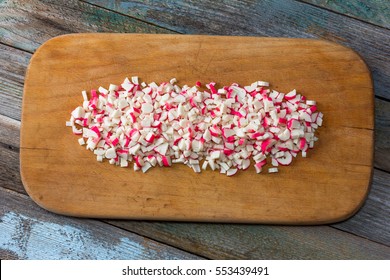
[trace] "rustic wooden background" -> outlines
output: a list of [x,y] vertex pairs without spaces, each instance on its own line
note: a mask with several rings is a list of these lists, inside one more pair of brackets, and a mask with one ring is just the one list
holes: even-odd
[[[0,0],[0,259],[243,259],[390,259],[390,1],[336,0],[192,1],[137,1],[71,0],[67,1],[43,0]],[[360,53],[371,69],[375,87],[376,140],[375,145],[375,166],[370,194],[363,208],[353,218],[340,223],[324,226],[283,226],[158,222],[86,219],[76,219],[52,214],[38,207],[27,195],[22,185],[19,170],[19,134],[24,75],[31,56],[42,43],[57,35],[78,32],[171,33],[267,36],[284,37],[322,38],[348,46]]]

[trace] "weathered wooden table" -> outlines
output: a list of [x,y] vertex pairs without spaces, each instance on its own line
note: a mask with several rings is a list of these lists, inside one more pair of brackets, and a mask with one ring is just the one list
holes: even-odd
[[[0,259],[258,259],[390,259],[390,59],[390,2],[386,0],[369,1],[353,0],[347,1],[325,0],[200,1],[123,1],[85,0],[81,1],[29,0],[1,0],[0,6]],[[55,215],[40,208],[28,197],[22,185],[19,170],[19,134],[24,75],[32,54],[45,41],[57,35],[76,32],[117,32],[209,34],[322,38],[351,47],[363,56],[371,69],[375,86],[375,110],[376,118],[375,167],[370,194],[364,206],[355,216],[344,222],[325,226],[283,226],[189,223],[78,219]]]

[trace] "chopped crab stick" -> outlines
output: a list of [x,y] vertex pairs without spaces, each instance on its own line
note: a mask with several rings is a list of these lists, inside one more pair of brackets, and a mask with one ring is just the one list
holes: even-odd
[[66,126],[71,127],[74,134],[79,135],[78,143],[93,151],[100,163],[106,159],[112,164],[126,168],[132,162],[134,170],[145,172],[156,166],[168,167],[178,163],[188,165],[196,174],[208,169],[216,170],[228,176],[234,176],[240,170],[247,170],[253,161],[255,172],[260,173],[267,162],[272,163],[273,167],[268,169],[269,174],[279,172],[277,167],[290,165],[299,152],[304,158],[318,139],[315,135],[315,131],[323,123],[323,114],[318,111],[316,100],[308,100],[294,89],[286,94],[270,89],[268,82],[257,81],[247,86],[241,86],[235,83],[229,86],[218,87],[214,82],[202,85],[199,81],[193,86],[178,86],[175,78],[161,84],[140,82],[138,77],[125,78],[121,85],[110,84],[107,88],[100,86],[98,90],[82,91],[83,104],[74,109]]

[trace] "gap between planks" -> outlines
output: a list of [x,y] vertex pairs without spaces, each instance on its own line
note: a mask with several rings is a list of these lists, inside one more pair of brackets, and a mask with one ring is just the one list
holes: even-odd
[[106,7],[97,5],[97,4],[87,2],[89,1],[82,0],[78,0],[78,1],[91,6],[110,12],[123,16],[124,16],[137,21],[150,25],[163,29],[164,29],[173,33],[180,34],[184,34],[180,32],[166,27],[161,26],[152,22],[149,22],[133,16],[124,13],[118,12],[120,11],[115,11]]
[[[366,24],[370,24],[376,27],[382,28],[390,30],[390,28],[387,27],[374,22],[368,21],[356,16],[348,14],[345,14],[336,10],[323,6],[319,4],[313,3],[309,1],[301,0],[293,0],[293,1],[308,5],[316,8],[325,10],[329,12],[355,20],[357,20],[361,22]],[[327,2],[330,1],[334,1],[332,0],[327,0]],[[82,1],[84,0],[79,0]]]

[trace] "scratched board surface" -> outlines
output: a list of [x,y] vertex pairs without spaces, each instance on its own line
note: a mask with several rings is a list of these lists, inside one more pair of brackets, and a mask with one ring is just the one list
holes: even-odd
[[[258,222],[298,224],[332,222],[347,218],[358,210],[367,194],[372,167],[373,131],[373,93],[370,75],[362,59],[349,49],[326,41],[268,38],[124,34],[82,34],[59,37],[49,41],[38,50],[32,60],[26,78],[22,115],[21,142],[21,173],[26,190],[38,204],[51,211],[74,216],[199,221]],[[163,82],[175,76],[181,84],[193,84],[197,81],[215,81],[223,85],[235,82],[245,85],[260,79],[268,81],[278,90],[286,92],[295,84],[307,98],[317,100],[320,109],[325,115],[325,124],[319,131],[320,140],[307,159],[298,158],[290,168],[280,168],[280,174],[257,175],[253,169],[228,177],[210,170],[197,174],[184,165],[175,165],[171,168],[154,168],[145,174],[96,162],[94,156],[80,146],[64,123],[72,110],[80,104],[80,90],[94,88],[138,74],[146,82]],[[347,119],[338,116],[344,112],[348,112]],[[336,97],[345,101],[335,104]]]

